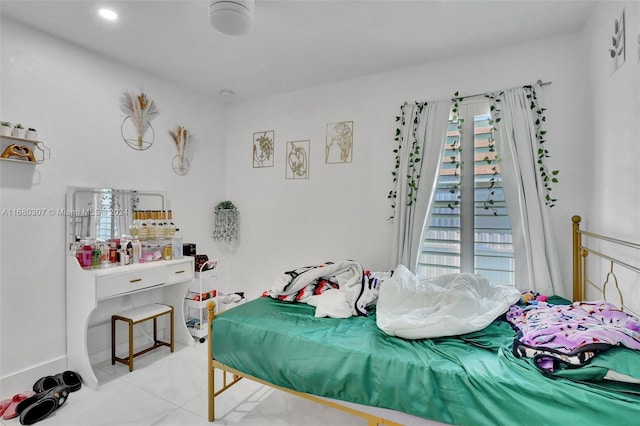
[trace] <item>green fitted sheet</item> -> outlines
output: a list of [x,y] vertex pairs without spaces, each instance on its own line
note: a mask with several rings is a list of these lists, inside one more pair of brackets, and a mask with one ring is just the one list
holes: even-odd
[[376,327],[375,316],[340,319],[314,317],[314,307],[304,304],[287,303],[264,297],[246,303],[221,314],[212,323],[212,347],[214,358],[224,364],[271,383],[302,392],[373,406],[387,408],[442,422],[459,425],[636,425],[640,416],[640,397],[631,393],[622,393],[606,387],[577,382],[563,377],[546,378],[529,360],[515,358],[510,350],[515,333],[506,322],[496,321],[482,331],[456,337],[411,341],[388,336]]

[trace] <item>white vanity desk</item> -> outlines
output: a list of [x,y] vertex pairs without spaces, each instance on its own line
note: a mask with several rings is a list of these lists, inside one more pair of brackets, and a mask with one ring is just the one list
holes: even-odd
[[66,270],[67,274],[67,368],[81,375],[84,385],[97,391],[99,383],[91,364],[88,351],[87,337],[90,318],[100,301],[156,289],[162,289],[160,298],[154,302],[169,304],[174,307],[174,338],[176,343],[193,346],[194,341],[183,320],[183,308],[186,291],[194,276],[194,258],[187,256],[183,259],[151,262],[122,266],[116,266],[100,269],[82,269],[75,257],[67,256]]

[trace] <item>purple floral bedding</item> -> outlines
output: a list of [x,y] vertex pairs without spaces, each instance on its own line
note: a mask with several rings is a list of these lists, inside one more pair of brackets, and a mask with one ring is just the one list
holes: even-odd
[[506,315],[507,320],[518,331],[513,346],[513,354],[518,357],[534,358],[535,365],[544,372],[552,373],[558,367],[571,368],[584,366],[600,353],[613,347],[623,346],[630,349],[640,350],[640,322],[637,318],[618,309],[610,303],[602,301],[595,302],[576,302],[570,305],[554,305],[543,303],[526,306],[512,305]]

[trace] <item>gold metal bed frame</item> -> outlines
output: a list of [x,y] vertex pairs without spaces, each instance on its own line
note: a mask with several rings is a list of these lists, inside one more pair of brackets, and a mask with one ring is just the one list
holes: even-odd
[[[609,243],[616,247],[628,249],[635,254],[636,260],[640,251],[640,244],[634,243],[589,232],[580,229],[581,216],[572,216],[573,229],[572,233],[573,241],[573,301],[585,300],[587,288],[593,288],[600,292],[602,299],[606,299],[606,287],[611,280],[619,296],[621,308],[637,316],[625,303],[618,282],[618,275],[621,269],[629,271],[640,277],[640,268],[629,263],[616,256],[603,254],[599,245],[604,242]],[[208,420],[212,423],[215,419],[215,397],[245,378],[321,404],[347,412],[367,420],[369,426],[385,425],[394,426],[402,426],[401,424],[370,413],[353,408],[327,399],[281,387],[270,383],[224,365],[213,358],[211,343],[211,323],[214,319],[215,302],[211,301],[207,304],[208,314]],[[600,266],[608,269],[604,277],[604,281],[600,286],[589,277],[587,265],[587,259],[590,254],[600,261]],[[220,369],[222,373],[222,387],[217,390],[215,388],[214,375],[215,369]]]

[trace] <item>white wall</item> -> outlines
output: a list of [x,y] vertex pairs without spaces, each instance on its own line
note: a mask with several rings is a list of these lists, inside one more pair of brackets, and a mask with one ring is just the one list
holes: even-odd
[[[35,208],[64,208],[66,185],[125,188],[166,191],[172,207],[175,221],[180,225],[185,241],[198,243],[198,252],[216,256],[219,252],[211,237],[213,205],[225,197],[226,188],[225,115],[223,106],[199,94],[58,40],[3,18],[1,33],[1,119],[37,128],[40,137],[51,150],[51,159],[40,165],[33,166],[4,162],[0,164],[0,209]],[[22,371],[50,363],[66,362],[65,323],[65,218],[57,215],[38,217],[17,217],[5,214],[1,216],[0,357],[0,378],[7,379]],[[156,136],[154,145],[146,151],[133,151],[121,140],[120,127],[123,117],[119,109],[119,98],[123,91],[137,91],[142,89],[157,103],[160,113],[152,123]],[[177,152],[168,132],[178,125],[186,126],[194,136],[189,157],[191,169],[187,175],[179,176],[171,169],[171,160]],[[50,368],[46,374],[57,372]],[[29,387],[22,385],[18,391]]]
[[[357,260],[367,269],[382,270],[393,268],[390,252],[391,224],[387,219],[391,212],[386,196],[391,186],[395,118],[403,101],[451,98],[457,90],[461,95],[481,93],[491,89],[508,88],[541,80],[552,81],[552,85],[545,86],[543,96],[547,112],[551,169],[560,169],[560,183],[552,190],[559,200],[551,215],[557,231],[566,285],[563,294],[570,295],[570,215],[585,212],[587,203],[586,171],[581,165],[590,161],[589,145],[587,80],[584,71],[586,57],[581,35],[577,34],[519,45],[465,56],[234,105],[229,108],[227,126],[228,195],[239,207],[242,217],[242,240],[237,254],[230,259],[229,285],[255,296],[268,289],[276,276],[290,268],[345,258]],[[348,164],[324,164],[325,125],[338,121],[354,121],[353,163]],[[285,149],[287,141],[311,139],[310,179],[306,180],[285,180]],[[251,158],[252,134],[264,130],[275,130],[275,164],[273,168],[253,169]]]
[[[591,200],[591,210],[596,215],[591,218],[593,225],[615,235],[626,236],[636,241],[640,240],[640,152],[640,64],[638,36],[640,35],[640,2],[604,2],[599,4],[592,14],[585,32],[586,39],[589,46],[590,85],[593,93],[593,147],[594,157],[598,159],[590,182],[598,196]],[[611,47],[614,20],[618,17],[625,8],[626,34],[626,62],[612,75],[612,61],[607,50]],[[630,224],[632,233],[628,234]]]
[[[596,232],[640,243],[640,41],[640,3],[635,1],[621,2],[600,2],[592,13],[584,32],[589,51],[588,60],[593,112],[589,123],[593,138],[592,151],[595,159],[593,173],[588,176],[588,185],[593,188],[593,197],[589,198],[588,226]],[[624,64],[612,75],[612,60],[608,53],[614,31],[614,22],[620,15],[625,9],[626,39],[626,59]],[[626,293],[633,296],[625,301],[640,311],[640,291],[631,292],[627,289]],[[640,284],[636,278],[635,289]]]

